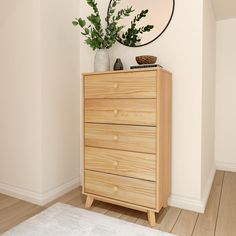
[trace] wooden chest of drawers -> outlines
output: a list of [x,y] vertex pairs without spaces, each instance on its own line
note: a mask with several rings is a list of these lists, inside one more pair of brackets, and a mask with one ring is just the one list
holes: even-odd
[[159,212],[162,207],[166,207],[170,189],[171,132],[171,111],[172,89],[172,77],[171,73],[160,68],[156,69],[133,70],[125,71],[83,74],[84,104],[84,177],[83,193],[87,195],[86,206],[88,209],[92,204],[94,199],[100,200],[147,212],[149,221],[152,226],[155,225],[155,212]]

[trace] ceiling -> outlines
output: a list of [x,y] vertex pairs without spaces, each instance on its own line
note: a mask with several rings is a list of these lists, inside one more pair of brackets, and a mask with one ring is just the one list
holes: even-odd
[[222,20],[232,18],[236,18],[236,0],[212,0],[214,9],[215,11],[216,19],[218,20]]

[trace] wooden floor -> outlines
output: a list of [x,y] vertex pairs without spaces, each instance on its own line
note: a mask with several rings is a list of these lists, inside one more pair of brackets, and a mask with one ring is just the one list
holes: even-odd
[[[214,236],[236,236],[236,173],[233,173],[217,171],[207,206],[205,214],[200,214],[193,212],[172,207],[166,208],[157,215],[158,219],[158,224],[156,228],[167,232],[171,232],[180,236]],[[45,207],[41,207],[16,199],[0,194],[0,234],[23,221],[45,209],[56,202],[61,202],[73,205],[74,206],[83,208],[85,200],[84,196],[82,196],[80,187],[49,204]],[[133,210],[100,202],[95,202],[91,210],[97,212],[128,221],[147,226],[148,224],[146,214]]]

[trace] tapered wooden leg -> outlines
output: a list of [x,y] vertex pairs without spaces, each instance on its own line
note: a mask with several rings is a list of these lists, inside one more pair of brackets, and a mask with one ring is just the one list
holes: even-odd
[[148,220],[151,227],[157,226],[156,225],[156,221],[155,212],[153,211],[149,211],[147,212],[148,218]]
[[87,196],[86,203],[85,204],[85,208],[90,208],[92,206],[94,199],[94,198],[90,196]]

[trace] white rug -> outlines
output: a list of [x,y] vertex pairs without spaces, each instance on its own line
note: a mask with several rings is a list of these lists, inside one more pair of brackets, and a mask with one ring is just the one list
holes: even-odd
[[5,236],[169,236],[173,234],[166,233],[146,227],[131,223],[107,216],[82,209],[60,203],[58,203],[37,215],[24,222],[7,232],[2,235]]

